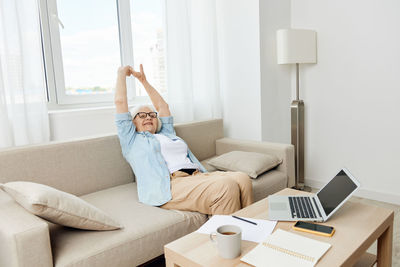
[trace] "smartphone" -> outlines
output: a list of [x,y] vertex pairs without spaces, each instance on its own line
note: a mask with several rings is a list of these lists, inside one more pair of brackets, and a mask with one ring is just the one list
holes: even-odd
[[311,233],[324,236],[330,237],[334,234],[335,230],[334,227],[330,226],[312,223],[308,222],[298,221],[293,225],[293,229],[300,231]]

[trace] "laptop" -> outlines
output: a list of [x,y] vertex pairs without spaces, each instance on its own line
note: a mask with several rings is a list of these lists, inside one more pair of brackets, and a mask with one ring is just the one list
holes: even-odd
[[315,194],[311,195],[298,195],[294,196],[272,195],[268,196],[268,214],[270,220],[289,221],[308,221],[325,222],[349,199],[360,186],[360,184],[350,173],[346,168],[344,168],[338,172],[336,176],[329,181],[326,185]]

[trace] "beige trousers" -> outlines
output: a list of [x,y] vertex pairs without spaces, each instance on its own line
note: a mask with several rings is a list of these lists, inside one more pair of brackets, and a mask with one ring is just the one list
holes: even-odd
[[247,174],[240,172],[226,172],[216,171],[218,172],[204,173],[197,172],[190,175],[182,172],[171,174],[171,187],[172,199],[160,207],[167,209],[173,209],[189,211],[197,211],[206,214],[230,214],[253,203],[252,184],[250,179]]

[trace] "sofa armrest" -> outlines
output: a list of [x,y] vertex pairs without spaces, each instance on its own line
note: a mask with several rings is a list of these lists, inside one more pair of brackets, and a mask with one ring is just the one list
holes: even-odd
[[41,219],[30,213],[12,199],[7,193],[0,189],[0,266],[20,266],[47,267],[53,266],[52,253],[51,249],[48,224]]
[[295,184],[295,173],[294,150],[294,146],[290,144],[286,144],[266,142],[254,141],[243,140],[228,138],[223,138],[216,141],[216,154],[219,155],[232,151],[238,150],[240,151],[255,152],[269,154],[274,155],[283,160],[277,169],[283,172],[287,175],[288,179],[287,183],[287,187],[293,187]]

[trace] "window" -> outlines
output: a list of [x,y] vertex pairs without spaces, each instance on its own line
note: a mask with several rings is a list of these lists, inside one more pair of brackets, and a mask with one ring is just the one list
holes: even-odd
[[[53,107],[60,106],[79,106],[102,105],[113,102],[116,75],[118,66],[129,64],[138,69],[140,63],[144,65],[147,78],[158,91],[164,95],[167,91],[166,85],[165,46],[164,0],[40,0],[40,6],[42,26],[42,36],[46,69],[47,86],[49,102]],[[129,102],[141,102],[146,101],[147,95],[140,83],[134,82],[134,78],[129,78],[127,82]]]

